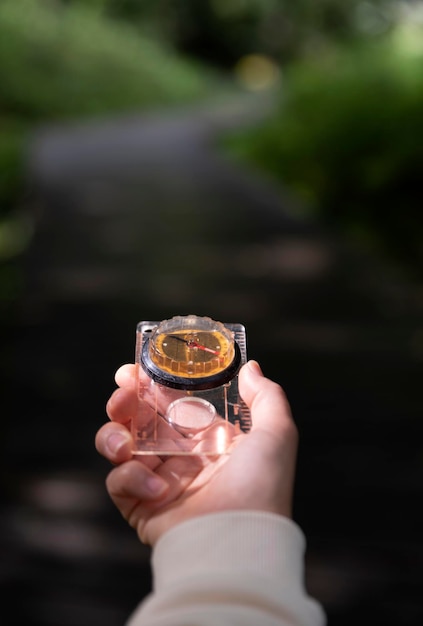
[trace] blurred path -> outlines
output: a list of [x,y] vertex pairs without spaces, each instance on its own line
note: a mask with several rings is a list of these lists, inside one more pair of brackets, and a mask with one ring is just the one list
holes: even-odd
[[118,626],[149,586],[148,550],[140,547],[106,497],[103,484],[108,467],[93,449],[94,433],[105,419],[104,403],[114,387],[113,374],[118,365],[133,359],[136,322],[142,319],[163,319],[176,314],[198,313],[224,321],[240,321],[247,326],[249,355],[260,360],[266,373],[281,382],[289,395],[301,435],[297,491],[296,517],[309,538],[309,587],[324,603],[336,626],[382,623],[386,626],[417,626],[423,618],[416,569],[422,562],[420,489],[422,476],[422,429],[419,385],[422,369],[423,337],[417,293],[336,235],[301,217],[301,209],[286,193],[250,169],[240,167],[221,155],[216,146],[223,131],[236,125],[252,123],[270,105],[254,99],[226,107],[155,114],[40,130],[30,148],[29,167],[37,226],[33,244],[25,260],[27,283],[10,336],[10,350],[15,356],[8,382],[11,396],[20,396],[23,419],[9,425],[5,466],[13,480],[3,524],[8,539],[3,567],[7,588],[25,593],[14,624],[67,626],[89,623]]

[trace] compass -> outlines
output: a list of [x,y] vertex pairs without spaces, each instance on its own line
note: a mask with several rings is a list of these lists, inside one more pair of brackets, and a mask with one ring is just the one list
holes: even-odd
[[232,330],[223,324],[210,318],[193,315],[177,316],[161,322],[149,332],[145,334],[145,339],[141,349],[141,364],[144,370],[155,382],[171,388],[185,390],[204,390],[219,387],[230,381],[237,373],[241,364],[241,352]]
[[252,423],[249,409],[239,394],[238,375],[241,366],[247,360],[245,327],[239,323],[222,323],[211,318],[194,315],[180,315],[161,321],[142,321],[137,324],[135,357],[136,365],[137,408],[131,419],[131,430],[134,442],[133,453],[141,455],[217,455],[229,453],[236,438],[250,432]]

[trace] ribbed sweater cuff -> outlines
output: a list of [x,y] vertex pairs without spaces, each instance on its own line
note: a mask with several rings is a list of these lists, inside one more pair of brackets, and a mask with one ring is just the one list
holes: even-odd
[[271,513],[256,511],[228,511],[204,515],[179,524],[162,536],[155,546],[152,557],[152,564],[155,591],[170,587],[186,578],[194,579],[205,575],[233,573],[237,578],[241,572],[251,572],[256,576],[279,580],[279,584],[303,588],[303,560],[305,548],[305,538],[299,527],[292,521],[284,517]]

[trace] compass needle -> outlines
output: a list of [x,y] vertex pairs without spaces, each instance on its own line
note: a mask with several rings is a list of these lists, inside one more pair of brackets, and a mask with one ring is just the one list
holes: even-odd
[[221,353],[217,350],[214,350],[200,344],[193,344],[193,347],[203,351],[208,352],[217,356]]
[[175,335],[169,334],[168,337],[174,339],[175,339],[184,343],[188,344],[188,340],[187,340],[182,337],[178,335]]

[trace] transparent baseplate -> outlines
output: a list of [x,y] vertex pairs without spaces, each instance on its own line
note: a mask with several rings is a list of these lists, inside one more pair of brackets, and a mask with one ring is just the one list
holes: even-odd
[[[138,399],[137,413],[132,420],[131,430],[135,444],[132,452],[136,455],[206,455],[211,456],[229,454],[237,438],[245,436],[251,430],[251,416],[248,408],[239,395],[237,374],[224,385],[211,389],[196,391],[187,391],[170,388],[153,381],[145,372],[141,364],[142,347],[151,332],[159,322],[144,321],[137,324],[136,361],[136,371]],[[232,332],[241,352],[241,365],[247,361],[245,328],[240,324],[229,324],[224,325]]]

